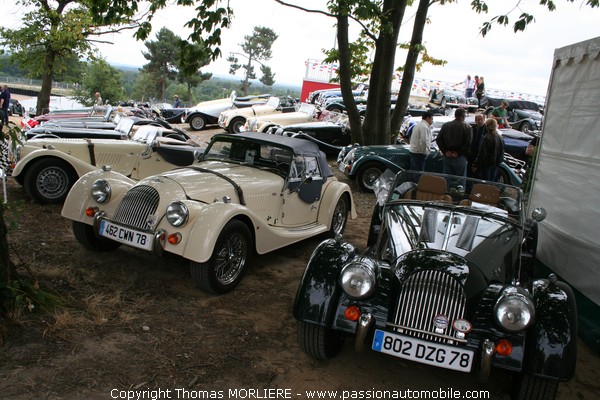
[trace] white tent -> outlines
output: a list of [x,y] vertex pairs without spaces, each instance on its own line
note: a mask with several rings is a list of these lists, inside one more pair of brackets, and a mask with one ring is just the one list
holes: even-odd
[[539,226],[540,232],[537,256],[541,261],[597,305],[600,305],[600,85],[600,37],[555,50],[537,164],[532,190],[529,209],[541,206],[547,210],[548,216]]

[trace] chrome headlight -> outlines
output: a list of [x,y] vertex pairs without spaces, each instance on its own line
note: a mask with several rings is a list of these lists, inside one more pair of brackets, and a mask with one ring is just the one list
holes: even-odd
[[187,206],[183,203],[179,201],[175,201],[170,204],[167,208],[166,215],[167,220],[172,226],[177,227],[183,226],[187,222],[189,215],[189,211]]
[[376,277],[374,267],[359,261],[355,261],[346,265],[342,270],[340,276],[340,285],[344,291],[349,297],[357,299],[368,297],[374,290],[376,282]]
[[22,147],[21,145],[17,145],[14,151],[15,163],[17,162],[21,159],[21,155]]
[[343,160],[346,164],[350,164],[353,163],[355,156],[355,155],[357,148],[353,148],[347,153],[343,159]]
[[535,309],[531,300],[525,295],[521,293],[515,288],[507,288],[497,302],[494,308],[494,316],[498,325],[509,332],[519,332],[525,330],[533,323],[535,316]]
[[105,204],[110,200],[111,196],[111,188],[109,183],[105,180],[101,179],[94,182],[91,188],[91,196],[97,203],[101,204]]

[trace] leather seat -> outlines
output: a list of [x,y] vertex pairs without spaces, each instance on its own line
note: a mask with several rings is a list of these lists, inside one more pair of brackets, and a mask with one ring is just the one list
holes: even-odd
[[412,199],[426,201],[441,201],[449,203],[452,203],[452,197],[446,193],[446,181],[443,177],[426,175],[422,175],[420,178],[416,189],[410,190],[404,195],[404,199]]
[[473,185],[469,199],[462,200],[460,204],[463,205],[470,205],[474,202],[495,206],[499,206],[498,205],[500,198],[500,190],[497,186],[486,184],[478,184]]

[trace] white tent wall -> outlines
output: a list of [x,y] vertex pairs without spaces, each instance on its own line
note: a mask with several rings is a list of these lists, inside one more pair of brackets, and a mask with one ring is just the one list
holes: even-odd
[[548,90],[542,135],[538,152],[537,165],[528,210],[541,206],[546,209],[548,216],[539,226],[540,231],[537,255],[541,262],[568,281],[575,288],[596,304],[600,305],[600,66],[600,37],[555,50],[552,72]]

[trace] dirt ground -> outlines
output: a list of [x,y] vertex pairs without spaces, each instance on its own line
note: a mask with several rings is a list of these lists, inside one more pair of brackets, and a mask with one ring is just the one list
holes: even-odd
[[[142,251],[124,247],[112,252],[100,254],[87,251],[74,240],[69,221],[60,217],[61,206],[33,204],[21,187],[9,178],[7,191],[11,209],[5,213],[11,228],[9,236],[11,253],[21,275],[31,277],[44,287],[59,293],[66,301],[66,305],[51,313],[29,312],[15,315],[5,346],[0,349],[0,398],[4,399],[223,398],[310,398],[310,391],[329,390],[337,393],[322,394],[322,398],[340,398],[360,394],[352,391],[363,391],[361,398],[375,398],[378,390],[432,390],[440,393],[455,389],[461,395],[474,390],[489,391],[489,397],[479,393],[479,398],[507,399],[511,386],[509,373],[496,371],[487,384],[477,383],[472,375],[406,362],[374,352],[355,354],[351,341],[347,341],[340,355],[328,362],[315,361],[300,351],[296,338],[296,324],[291,311],[297,287],[309,256],[320,240],[312,239],[263,256],[254,256],[250,270],[238,288],[226,295],[212,296],[197,289],[191,281],[187,261],[170,256],[160,259]],[[558,399],[599,399],[600,358],[581,343],[577,374],[571,382],[560,386]],[[344,239],[364,249],[374,196],[360,192],[355,184],[336,174],[351,185],[359,217],[348,223]],[[210,136],[210,132],[200,135],[201,141]],[[336,172],[335,160],[330,160]]]

